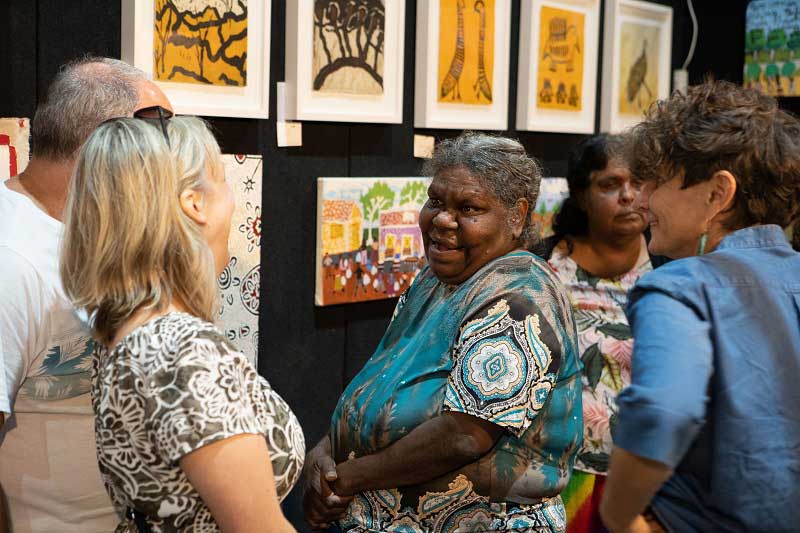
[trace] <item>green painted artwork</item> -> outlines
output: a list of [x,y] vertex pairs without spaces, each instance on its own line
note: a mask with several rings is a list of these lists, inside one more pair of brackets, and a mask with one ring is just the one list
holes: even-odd
[[800,33],[800,0],[754,0],[747,6],[745,44],[745,64],[743,68],[744,86],[757,88],[772,96],[796,96],[800,94]]

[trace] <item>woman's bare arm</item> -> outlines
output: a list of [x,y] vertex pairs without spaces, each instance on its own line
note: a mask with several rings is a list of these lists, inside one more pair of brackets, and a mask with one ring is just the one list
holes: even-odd
[[278,501],[269,453],[264,436],[245,434],[224,439],[202,447],[183,457],[180,461],[180,466],[193,486],[205,502],[222,531],[237,533],[273,532],[282,533],[296,531],[283,515]]

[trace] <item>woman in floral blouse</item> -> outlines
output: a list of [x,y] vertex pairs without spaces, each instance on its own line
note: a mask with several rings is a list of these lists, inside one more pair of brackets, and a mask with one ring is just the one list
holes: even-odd
[[632,206],[640,188],[621,159],[622,143],[619,137],[600,135],[583,140],[570,158],[567,177],[571,195],[557,214],[554,224],[555,235],[550,240],[549,263],[568,291],[575,316],[579,347],[584,368],[583,381],[584,443],[578,454],[570,483],[562,494],[567,512],[569,533],[605,531],[599,518],[598,507],[604,484],[612,443],[611,430],[617,414],[616,396],[631,381],[632,336],[624,312],[628,291],[641,276],[652,269],[643,235],[646,225],[645,218]]
[[77,307],[88,310],[93,334],[101,345],[92,360],[92,393],[98,461],[106,488],[121,519],[117,532],[293,532],[278,503],[290,491],[302,468],[304,441],[299,424],[287,405],[213,323],[218,295],[215,279],[229,262],[228,240],[234,201],[225,179],[218,145],[203,120],[183,116],[166,122],[160,107],[155,126],[139,118],[116,119],[100,126],[87,141],[78,156],[66,210],[61,270],[65,291]]

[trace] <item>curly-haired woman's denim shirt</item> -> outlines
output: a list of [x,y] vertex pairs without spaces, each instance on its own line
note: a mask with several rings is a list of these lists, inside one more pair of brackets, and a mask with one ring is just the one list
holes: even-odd
[[631,386],[619,395],[620,416],[614,435],[616,444],[630,453],[668,465],[675,472],[651,502],[652,509],[671,531],[796,531],[800,526],[800,253],[793,251],[778,225],[753,226],[729,234],[711,254],[671,262],[643,277],[631,292],[627,312],[635,339]]

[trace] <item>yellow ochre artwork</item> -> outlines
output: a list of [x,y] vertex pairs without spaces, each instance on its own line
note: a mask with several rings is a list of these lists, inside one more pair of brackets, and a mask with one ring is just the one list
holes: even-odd
[[578,12],[543,6],[540,14],[537,95],[538,108],[574,111],[581,111],[584,58],[584,14]]
[[631,22],[623,22],[621,29],[619,98],[619,113],[640,116],[657,99],[659,82],[658,75],[658,63],[660,39],[660,30],[658,26],[648,25]]
[[162,81],[229,86],[247,86],[247,41],[248,19],[247,0],[155,0],[154,47],[154,70],[156,79]]
[[438,102],[475,105],[490,105],[492,101],[494,54],[495,16],[495,0],[440,0],[439,62],[437,94]]

